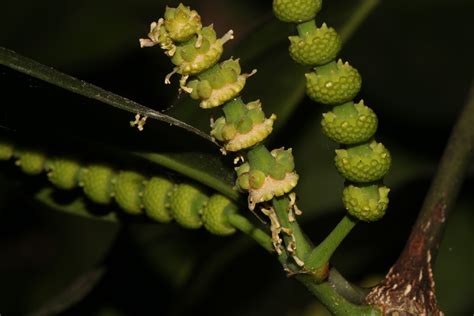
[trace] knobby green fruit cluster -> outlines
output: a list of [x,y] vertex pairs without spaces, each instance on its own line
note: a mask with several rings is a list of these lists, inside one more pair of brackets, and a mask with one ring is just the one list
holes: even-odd
[[9,141],[0,139],[0,161],[13,159],[23,172],[29,175],[38,175],[46,171],[49,181],[56,187],[63,190],[70,190],[80,187],[88,198],[95,203],[104,205],[114,202],[126,213],[132,215],[146,214],[149,218],[161,223],[170,223],[173,219],[184,228],[195,229],[204,226],[209,232],[219,235],[232,235],[236,230],[228,221],[228,215],[237,212],[237,206],[227,198],[219,194],[209,195],[207,191],[202,187],[192,183],[176,183],[167,177],[155,176],[148,178],[139,172],[124,170],[118,171],[111,166],[104,164],[85,164],[75,158],[51,156],[41,151],[24,148],[17,148]]
[[152,23],[147,39],[140,39],[140,47],[160,46],[176,67],[165,79],[166,84],[174,73],[181,74],[180,85],[181,90],[200,102],[200,107],[204,109],[222,106],[224,115],[211,122],[211,136],[222,144],[222,152],[238,152],[244,162],[236,168],[238,177],[236,187],[249,193],[249,208],[254,209],[256,204],[270,200],[276,196],[281,196],[292,191],[298,180],[298,176],[294,170],[292,151],[283,148],[270,151],[260,143],[272,132],[275,115],[266,116],[262,109],[261,101],[257,100],[245,103],[239,95],[243,89],[247,79],[256,72],[242,73],[238,59],[229,59],[219,63],[218,60],[223,50],[223,44],[234,36],[231,30],[218,40],[212,26],[202,27],[198,13],[181,4],[176,8],[166,8],[164,17]]
[[382,184],[382,179],[390,168],[391,158],[389,151],[382,144],[375,141],[374,137],[378,123],[377,116],[362,100],[355,104],[353,100],[360,91],[362,81],[359,72],[348,63],[336,59],[341,46],[341,39],[335,30],[324,23],[318,28],[314,19],[321,7],[321,0],[273,0],[274,13],[280,20],[297,24],[298,36],[289,36],[290,43],[289,52],[294,61],[303,65],[311,66],[313,70],[306,74],[306,90],[309,97],[316,102],[333,106],[332,110],[324,114],[321,123],[323,133],[332,140],[341,144],[340,149],[336,150],[335,164],[337,169],[346,180],[346,184],[343,193],[343,202],[345,207],[352,216],[364,221],[374,221],[379,219],[383,216],[388,205],[388,197],[389,189]]

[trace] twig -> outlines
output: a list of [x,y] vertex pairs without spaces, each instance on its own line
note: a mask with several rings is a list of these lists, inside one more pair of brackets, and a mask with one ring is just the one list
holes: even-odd
[[397,261],[392,267],[382,283],[373,289],[366,298],[367,302],[380,306],[387,312],[406,312],[418,315],[443,315],[436,304],[435,286],[431,267],[437,254],[447,218],[453,207],[466,174],[467,168],[472,156],[474,144],[474,83],[472,83],[467,102],[452,131],[437,171],[426,197],[418,218],[412,230],[405,248]]

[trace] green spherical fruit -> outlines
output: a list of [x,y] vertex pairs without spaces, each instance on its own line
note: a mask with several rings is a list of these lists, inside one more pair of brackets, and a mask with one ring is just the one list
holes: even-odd
[[171,213],[169,209],[169,201],[174,187],[174,183],[164,178],[158,177],[153,177],[146,183],[142,198],[143,205],[144,205],[146,214],[151,218],[157,221],[162,223],[166,223],[170,222],[173,218]]
[[16,163],[20,168],[23,172],[29,175],[37,175],[43,172],[46,160],[46,156],[42,152],[38,151],[30,150],[32,151],[20,150]]
[[287,22],[298,23],[310,20],[314,18],[321,8],[322,2],[321,0],[273,0],[273,10],[276,17],[282,21]]
[[346,149],[340,149],[336,150],[335,164],[337,169],[343,177],[353,182],[363,183],[373,182],[381,179],[389,170],[391,162],[391,157],[389,152],[382,144],[375,141],[360,145],[350,147]]
[[78,161],[72,159],[60,158],[54,158],[48,165],[47,169],[49,170],[48,174],[48,178],[51,183],[60,189],[69,190],[77,187],[79,178],[79,174],[81,167]]
[[80,178],[80,183],[86,196],[94,202],[100,204],[109,204],[111,201],[113,192],[113,188],[112,181],[114,180],[115,174],[112,168],[108,166],[104,165],[91,165],[81,171]]
[[350,66],[347,62],[343,64],[341,60],[336,63],[331,63],[327,65],[315,68],[315,72],[307,73],[306,76],[306,87],[308,96],[313,100],[320,103],[334,105],[345,103],[351,101],[358,93],[361,87],[362,81],[360,75],[356,69]]
[[372,138],[377,129],[378,121],[376,114],[368,107],[364,105],[363,101],[361,101],[357,104],[346,104],[341,106],[337,106],[330,112],[324,113],[321,123],[323,133],[332,140],[338,143],[349,145],[365,142]]
[[384,215],[389,202],[388,195],[390,189],[384,186],[374,185],[364,185],[360,186],[352,185],[345,186],[343,193],[343,203],[349,214],[363,221],[370,222],[378,220]]
[[223,236],[228,235],[234,234],[236,230],[229,222],[227,216],[231,213],[237,212],[236,206],[227,198],[219,194],[215,194],[209,198],[207,205],[204,209],[202,218],[204,226],[208,231],[214,234]]
[[170,209],[174,219],[181,225],[186,228],[192,229],[196,229],[202,226],[201,213],[207,202],[208,198],[202,189],[194,185],[186,184],[179,184],[170,197]]
[[289,36],[290,44],[289,49],[290,55],[296,62],[305,65],[312,66],[323,65],[335,59],[341,47],[341,41],[339,36],[333,28],[328,28],[326,24],[323,24],[322,27],[315,30],[311,33],[305,36]]
[[135,172],[129,171],[121,171],[115,179],[114,183],[114,196],[115,200],[120,207],[127,213],[135,215],[140,214],[142,208],[141,193],[143,189],[145,182],[145,177],[142,175]]

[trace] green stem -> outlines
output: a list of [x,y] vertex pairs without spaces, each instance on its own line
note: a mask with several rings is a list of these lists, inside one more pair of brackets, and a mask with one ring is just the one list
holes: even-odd
[[99,87],[56,70],[52,68],[20,55],[10,50],[0,47],[0,64],[32,77],[36,78],[77,94],[98,101],[135,114],[139,114],[146,117],[162,121],[187,130],[205,139],[215,143],[209,135],[183,122],[133,101],[103,89]]
[[284,232],[282,232],[285,245],[285,249],[294,242],[296,245],[296,249],[295,254],[299,259],[304,260],[307,254],[311,249],[311,245],[301,229],[297,221],[290,222],[288,214],[289,206],[289,200],[286,195],[278,198],[273,198],[272,203],[280,224],[282,228],[286,229],[293,235],[291,236]]
[[308,275],[297,275],[296,278],[298,280],[306,286],[333,315],[344,316],[369,316],[382,315],[381,311],[369,305],[358,305],[352,304],[334,290],[328,282],[319,283],[312,277]]
[[326,238],[316,247],[315,247],[307,257],[305,261],[306,265],[306,268],[312,271],[320,271],[323,267],[327,265],[329,261],[333,254],[340,244],[349,233],[353,229],[357,222],[357,220],[347,215],[342,218],[342,219]]
[[228,214],[228,220],[230,224],[256,241],[260,245],[269,252],[274,252],[271,237],[267,235],[264,231],[254,226],[248,219],[241,215],[236,213]]
[[352,303],[359,305],[364,303],[365,298],[369,292],[369,289],[359,287],[351,283],[342,276],[335,268],[331,268],[329,272],[328,283],[334,288],[337,293],[345,298]]
[[355,9],[349,20],[346,21],[344,25],[340,28],[339,33],[342,43],[344,44],[360,26],[367,17],[380,2],[379,0],[361,0],[359,5]]
[[299,36],[304,38],[305,37],[309,34],[316,30],[317,28],[316,24],[314,19],[307,21],[296,25]]

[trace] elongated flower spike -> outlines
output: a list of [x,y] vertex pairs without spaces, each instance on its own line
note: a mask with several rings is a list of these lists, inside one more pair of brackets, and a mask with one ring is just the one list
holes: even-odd
[[224,144],[224,150],[233,152],[252,147],[266,138],[272,131],[276,115],[272,114],[269,118],[265,118],[265,114],[261,108],[261,102],[258,100],[244,104],[240,98],[238,98],[226,104],[223,109],[225,116],[218,118],[211,126],[211,135]]

